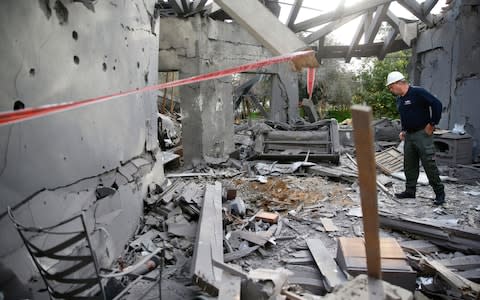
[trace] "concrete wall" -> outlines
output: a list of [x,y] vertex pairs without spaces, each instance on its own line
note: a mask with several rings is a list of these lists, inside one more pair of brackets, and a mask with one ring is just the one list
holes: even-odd
[[[81,208],[92,210],[97,207],[96,218],[120,209],[108,225],[116,252],[122,251],[123,244],[133,232],[141,214],[145,181],[152,180],[145,171],[137,172],[141,167],[128,165],[133,158],[141,156],[148,158],[148,172],[155,164],[156,158],[145,151],[157,151],[156,93],[143,93],[12,125],[0,127],[0,259],[18,271],[23,279],[28,277],[30,264],[19,250],[21,242],[5,214],[8,205],[16,207],[16,213],[27,223],[42,224],[46,221],[57,221],[72,215]],[[14,101],[21,100],[28,107],[72,101],[119,92],[157,83],[159,19],[153,20],[155,0],[113,1],[53,1],[6,0],[0,2],[0,101],[0,111],[12,110]],[[110,185],[114,182],[119,186],[116,193],[102,202],[101,214],[93,191],[98,184]],[[116,169],[123,165],[133,174],[124,176]],[[163,169],[154,168],[156,176],[163,176]]]
[[453,1],[453,6],[443,17],[436,27],[419,33],[413,52],[414,65],[413,72],[414,84],[425,87],[437,96],[443,103],[444,109],[440,126],[444,128],[452,129],[455,123],[466,124],[465,128],[474,138],[474,143],[478,149],[480,138],[480,119],[477,115],[480,108],[479,96],[480,92],[480,8],[478,1],[464,0]]
[[[249,63],[272,56],[270,52],[263,47],[245,30],[236,23],[227,23],[197,16],[188,19],[168,18],[162,19],[160,39],[159,71],[179,70],[180,77],[184,78]],[[195,158],[203,158],[208,157],[221,158],[226,156],[234,150],[233,137],[233,103],[231,76],[224,78],[190,85],[180,88],[181,108],[184,117],[182,121],[184,156],[185,162],[189,163]],[[296,110],[298,99],[297,73],[292,72],[285,64],[262,69],[256,72],[275,74],[278,80],[274,80],[273,89],[272,119],[283,121],[293,120],[298,115]]]

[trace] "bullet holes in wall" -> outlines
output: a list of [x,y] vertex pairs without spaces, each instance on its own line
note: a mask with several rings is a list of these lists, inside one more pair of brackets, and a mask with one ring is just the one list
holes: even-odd
[[29,71],[29,75],[33,77],[34,75],[35,77],[36,70],[35,72],[35,68],[31,68]]
[[102,69],[105,73],[107,70],[107,65],[104,61],[102,64]]
[[73,57],[74,63],[78,65],[80,61],[79,57],[77,56],[75,56]]
[[14,103],[13,108],[13,110],[18,110],[23,109],[25,108],[25,104],[21,101],[20,100],[16,100]]
[[72,32],[72,37],[74,40],[78,40],[78,33],[75,31]]

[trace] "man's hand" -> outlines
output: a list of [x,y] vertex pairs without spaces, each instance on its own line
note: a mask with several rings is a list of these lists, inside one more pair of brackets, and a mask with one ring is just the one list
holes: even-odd
[[426,129],[424,129],[427,134],[427,135],[431,136],[433,134],[435,127],[431,124],[427,124],[425,128]]
[[405,138],[405,132],[403,131],[402,130],[399,134],[399,138],[402,142]]

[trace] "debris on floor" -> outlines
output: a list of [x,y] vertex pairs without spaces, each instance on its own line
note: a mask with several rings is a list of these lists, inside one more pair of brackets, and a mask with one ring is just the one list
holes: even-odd
[[[202,295],[211,299],[292,299],[344,299],[355,288],[361,296],[371,292],[370,286],[383,287],[384,299],[412,299],[413,295],[434,298],[441,294],[455,298],[474,299],[479,296],[480,262],[480,205],[478,201],[479,183],[475,167],[441,167],[442,173],[452,180],[446,181],[447,203],[440,207],[433,206],[434,193],[429,186],[419,185],[417,189],[417,199],[395,199],[392,194],[403,189],[404,183],[394,175],[401,169],[402,154],[385,140],[377,155],[378,176],[377,181],[380,224],[383,281],[369,282],[364,275],[366,269],[362,219],[355,152],[346,145],[342,145],[345,154],[338,153],[338,165],[314,158],[315,151],[305,148],[299,152],[291,149],[304,147],[305,143],[293,146],[295,141],[285,135],[292,127],[284,128],[283,124],[257,124],[236,130],[236,142],[239,156],[225,160],[195,161],[190,169],[175,169],[167,171],[165,183],[150,184],[145,202],[145,214],[136,236],[128,246],[125,260],[132,260],[143,251],[158,247],[164,249],[165,264],[161,278],[167,287],[162,287],[162,293],[172,295],[173,299],[183,299],[180,292],[167,291],[168,287],[182,283],[189,295]],[[464,170],[469,170],[469,177],[455,176]],[[271,133],[283,129],[276,140]],[[257,151],[259,143],[256,139],[261,139],[262,155]],[[386,130],[378,136],[390,136]],[[274,156],[263,155],[276,151]]]

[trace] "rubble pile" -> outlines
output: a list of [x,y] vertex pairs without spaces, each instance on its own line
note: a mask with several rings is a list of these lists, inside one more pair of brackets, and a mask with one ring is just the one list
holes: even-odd
[[[167,182],[150,185],[148,196],[145,200],[145,214],[136,236],[129,246],[127,256],[157,247],[164,249],[163,292],[165,299],[178,299],[196,295],[213,299],[319,299],[323,297],[342,297],[342,293],[363,282],[363,276],[351,281],[352,276],[366,273],[360,266],[354,267],[347,260],[347,253],[339,245],[345,238],[363,240],[363,223],[354,151],[346,151],[339,156],[339,164],[311,162],[306,155],[304,160],[279,161],[234,159],[211,161],[195,161],[192,169],[167,173]],[[447,198],[447,203],[440,207],[433,206],[434,193],[420,180],[416,199],[395,199],[392,195],[403,188],[404,182],[395,175],[399,171],[394,168],[403,157],[395,144],[377,143],[379,150],[377,160],[378,168],[377,183],[382,239],[398,246],[395,255],[403,262],[401,266],[389,263],[389,256],[382,264],[385,273],[407,283],[401,288],[386,275],[389,296],[396,294],[398,299],[411,299],[412,293],[434,298],[442,294],[453,298],[474,299],[479,296],[480,264],[480,225],[479,182],[471,179],[467,182],[453,177],[456,169],[452,167],[443,167]],[[255,125],[239,131],[251,141],[236,146],[254,145],[255,134],[249,130],[260,126]],[[474,167],[467,168],[476,176]]]

